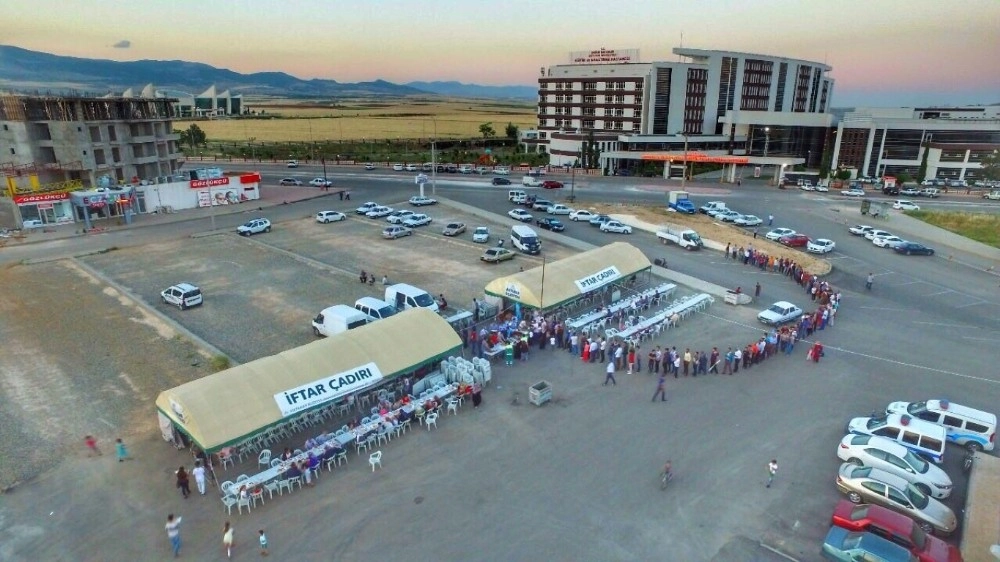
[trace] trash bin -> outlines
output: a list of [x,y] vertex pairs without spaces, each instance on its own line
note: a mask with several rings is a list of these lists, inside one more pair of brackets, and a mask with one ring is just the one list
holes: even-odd
[[551,400],[552,396],[552,388],[549,382],[543,380],[536,383],[529,388],[529,402],[538,406],[540,406],[546,402]]

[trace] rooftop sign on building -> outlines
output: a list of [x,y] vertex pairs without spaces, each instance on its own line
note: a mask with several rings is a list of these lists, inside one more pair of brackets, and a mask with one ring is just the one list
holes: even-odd
[[634,63],[639,62],[639,49],[607,49],[602,47],[600,49],[588,51],[576,51],[570,53],[570,64],[611,64]]

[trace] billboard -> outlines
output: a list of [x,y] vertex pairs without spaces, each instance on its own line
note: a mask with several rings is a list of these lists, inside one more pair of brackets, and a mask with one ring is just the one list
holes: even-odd
[[635,63],[639,63],[639,49],[607,49],[602,47],[600,49],[588,51],[576,51],[570,53],[570,64],[612,64]]

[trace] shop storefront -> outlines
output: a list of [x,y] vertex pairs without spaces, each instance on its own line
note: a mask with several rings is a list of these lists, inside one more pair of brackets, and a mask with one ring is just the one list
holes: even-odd
[[114,188],[101,188],[96,190],[78,191],[70,193],[70,200],[76,220],[85,224],[85,228],[89,230],[97,223],[115,218],[123,220],[125,224],[131,224],[133,218],[137,211],[137,198],[135,186],[122,186]]
[[70,193],[40,193],[21,195],[14,195],[14,201],[18,208],[24,227],[41,227],[49,225],[58,225],[73,222],[73,214]]
[[139,186],[139,197],[142,203],[140,209],[144,212],[173,212],[179,210],[213,206],[236,205],[260,199],[259,183],[261,179],[259,173],[243,173],[231,175],[223,175],[221,170],[199,170],[192,172],[193,177],[186,181],[179,181],[162,184]]

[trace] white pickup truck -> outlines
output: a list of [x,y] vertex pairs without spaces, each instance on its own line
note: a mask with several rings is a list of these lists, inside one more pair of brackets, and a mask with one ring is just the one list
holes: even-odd
[[707,203],[698,209],[701,214],[706,214],[711,216],[715,216],[715,214],[728,210],[726,204],[720,201],[713,201]]
[[1000,200],[1000,190],[994,190],[990,192],[983,192],[983,198],[991,200]]
[[671,228],[667,227],[657,231],[656,236],[663,244],[674,243],[683,248],[689,250],[698,250],[703,247],[704,243],[696,231],[689,229]]

